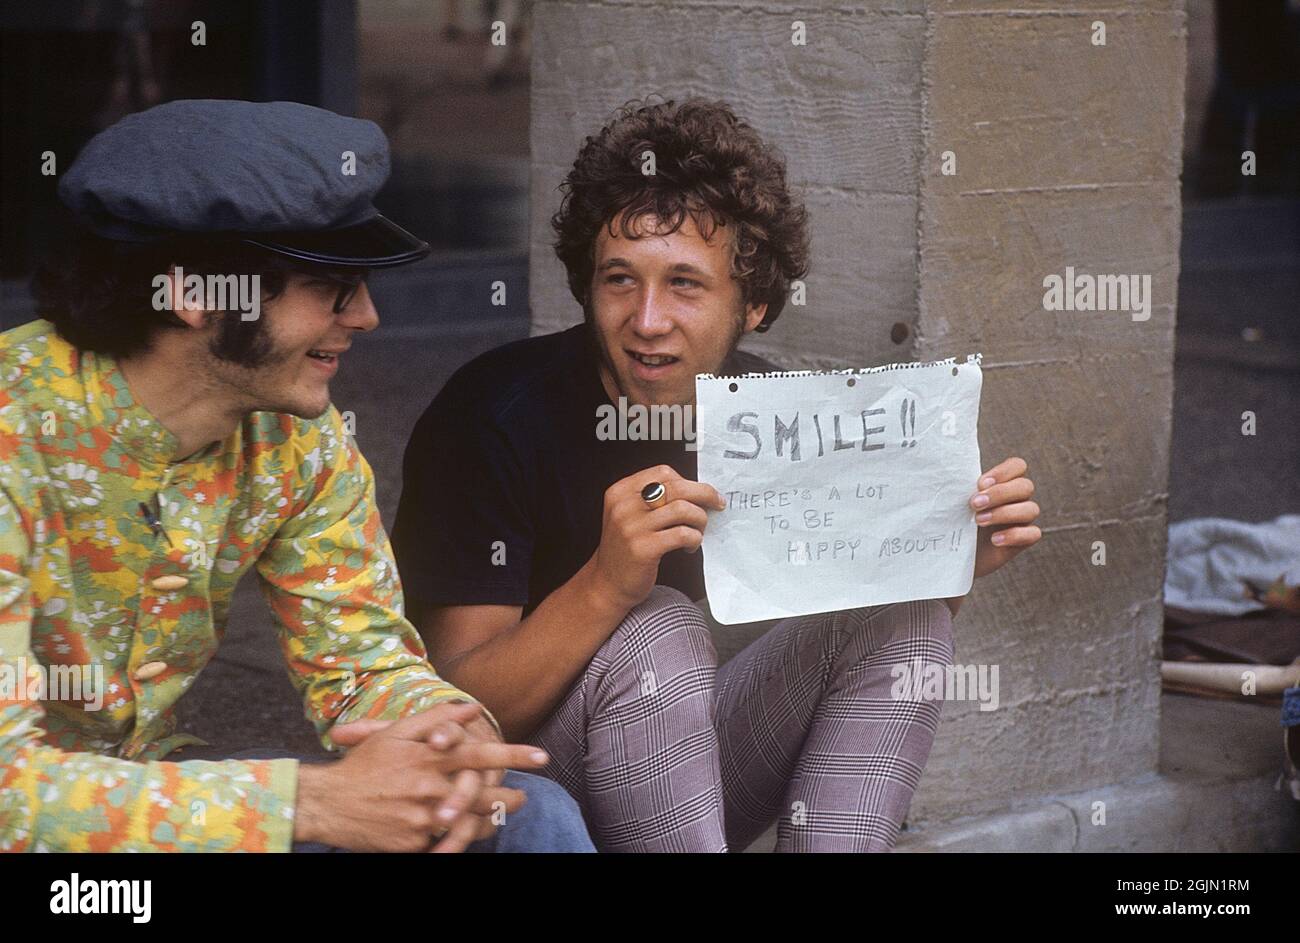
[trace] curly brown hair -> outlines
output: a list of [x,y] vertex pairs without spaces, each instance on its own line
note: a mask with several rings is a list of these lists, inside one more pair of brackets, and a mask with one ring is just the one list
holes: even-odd
[[[693,98],[680,102],[629,102],[595,135],[587,138],[561,188],[564,198],[551,223],[557,237],[553,247],[566,269],[571,294],[586,308],[594,266],[595,241],[601,226],[611,227],[620,212],[622,236],[636,239],[636,222],[644,215],[658,217],[661,235],[677,231],[689,214],[707,240],[719,225],[732,230],[732,276],[740,283],[745,304],[768,304],[766,315],[756,330],[766,331],[783,310],[790,281],[806,275],[808,262],[807,212],[788,192],[784,159],[724,102]],[[648,150],[654,154],[655,173],[642,173],[643,154]]]

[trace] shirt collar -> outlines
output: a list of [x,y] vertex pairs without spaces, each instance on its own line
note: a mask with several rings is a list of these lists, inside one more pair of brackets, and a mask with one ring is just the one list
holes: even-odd
[[[90,408],[101,427],[107,429],[124,450],[139,462],[156,465],[174,464],[179,441],[153,414],[135,399],[116,360],[111,355],[83,350],[81,368]],[[192,461],[204,458],[220,446],[217,442],[184,460]]]

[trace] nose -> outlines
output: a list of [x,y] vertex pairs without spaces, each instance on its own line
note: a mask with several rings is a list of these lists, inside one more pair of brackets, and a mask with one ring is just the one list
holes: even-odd
[[379,324],[379,317],[368,290],[367,284],[363,282],[358,288],[357,292],[338,316],[338,323],[346,327],[367,332],[376,329]]
[[637,336],[647,338],[659,337],[672,332],[673,322],[668,314],[659,290],[654,285],[648,285],[640,296],[638,308],[632,320],[631,328]]

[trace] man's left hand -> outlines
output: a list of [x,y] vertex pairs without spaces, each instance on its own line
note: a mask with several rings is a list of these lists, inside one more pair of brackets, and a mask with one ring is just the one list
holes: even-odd
[[[476,744],[498,744],[502,742],[496,730],[479,711],[475,710],[440,724],[431,732],[427,742],[446,756],[455,788],[439,808],[437,816],[445,829],[431,851],[437,852],[461,852],[474,841],[491,837],[496,831],[493,814],[476,814],[473,808],[481,793],[499,786],[506,771],[502,768],[479,769],[471,768],[456,768],[458,753],[473,752]],[[391,725],[391,720],[362,720],[335,728],[331,733],[332,739],[341,746],[353,746],[370,735]],[[470,705],[457,705],[458,710],[466,709]]]
[[1034,524],[1040,512],[1039,505],[1030,499],[1034,492],[1034,484],[1027,476],[1027,463],[1020,457],[1011,457],[981,475],[978,485],[979,491],[972,496],[970,504],[976,510],[976,522],[979,529],[974,576],[978,578],[990,574],[1008,562],[1023,550],[1038,542],[1042,535],[1040,528]]

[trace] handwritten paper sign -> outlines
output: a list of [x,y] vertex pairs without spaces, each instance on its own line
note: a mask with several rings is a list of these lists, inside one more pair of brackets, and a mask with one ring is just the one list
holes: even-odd
[[713,617],[725,625],[967,593],[973,580],[977,530],[969,503],[981,472],[977,430],[982,377],[978,353],[964,361],[894,364],[860,371],[808,372],[722,377],[701,375],[696,378],[698,477],[721,491],[728,508],[712,514],[703,541],[705,583]]

